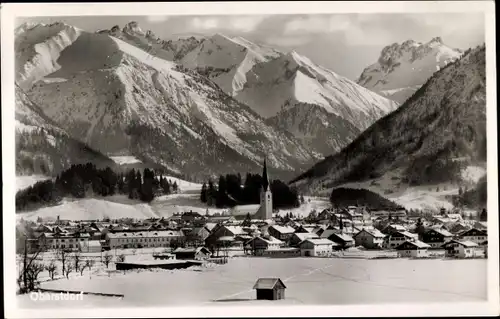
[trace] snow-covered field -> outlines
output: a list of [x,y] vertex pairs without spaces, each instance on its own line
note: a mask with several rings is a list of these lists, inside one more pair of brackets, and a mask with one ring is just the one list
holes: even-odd
[[119,307],[179,305],[229,305],[255,303],[255,292],[252,288],[256,280],[261,277],[280,277],[287,287],[285,300],[274,302],[261,302],[267,304],[359,304],[413,302],[453,302],[486,300],[486,259],[464,260],[438,260],[383,259],[375,260],[328,258],[232,258],[228,264],[205,268],[201,267],[182,270],[164,270],[119,272],[109,276],[76,276],[69,280],[65,279],[43,283],[42,288],[81,290],[125,294],[124,298],[100,297],[85,296],[83,301],[56,301],[34,302],[26,295],[17,297],[18,307],[82,307],[86,306],[103,307],[110,306]]
[[304,196],[305,202],[301,206],[297,208],[287,209],[280,209],[278,215],[283,216],[287,213],[291,212],[294,216],[307,217],[311,211],[316,210],[317,213],[319,213],[323,210],[332,206],[327,197],[314,197]]
[[24,176],[16,176],[16,191],[18,191],[26,188],[33,185],[38,182],[41,181],[45,180],[50,179],[50,177],[42,175],[28,175]]

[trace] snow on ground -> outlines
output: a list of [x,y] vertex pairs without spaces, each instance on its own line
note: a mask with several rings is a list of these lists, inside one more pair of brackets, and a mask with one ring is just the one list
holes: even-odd
[[[138,271],[121,272],[110,275],[98,276],[75,276],[69,280],[65,279],[42,283],[42,288],[65,289],[125,294],[123,299],[105,297],[97,298],[89,297],[87,302],[89,306],[141,307],[165,305],[230,305],[254,303],[271,304],[267,301],[255,301],[255,292],[252,288],[256,280],[261,277],[280,277],[287,287],[285,300],[270,303],[275,305],[284,304],[350,304],[428,302],[469,302],[486,300],[487,294],[486,259],[462,260],[440,260],[382,259],[376,260],[329,258],[231,258],[228,264],[211,267],[196,267],[198,269]],[[17,300],[20,307],[38,307],[37,303],[24,296],[18,296]],[[74,307],[76,303],[52,301],[52,306]]]
[[206,204],[201,202],[199,198],[199,192],[197,191],[190,194],[176,194],[161,196],[155,199],[151,204],[151,206],[158,215],[162,217],[169,217],[176,213],[180,213],[190,211],[196,212],[205,215],[208,209],[210,215],[217,213],[222,213],[228,209],[220,209],[212,207],[209,208]]
[[16,176],[16,191],[18,191],[26,188],[33,185],[38,182],[41,181],[45,180],[50,179],[50,177],[42,175],[28,175],[24,176]]
[[17,214],[18,219],[22,217],[26,220],[36,220],[39,216],[45,220],[55,220],[59,215],[61,219],[78,220],[94,220],[108,218],[112,219],[129,218],[143,219],[157,216],[151,207],[147,204],[126,205],[108,201],[104,199],[88,198],[77,200],[64,202],[56,206],[44,207],[31,212]]
[[202,184],[195,183],[180,179],[180,178],[169,176],[164,176],[166,179],[171,181],[171,183],[172,183],[176,182],[179,188],[181,194],[182,193],[189,193],[198,192],[198,196],[201,191],[202,185]]
[[305,202],[300,207],[291,209],[280,209],[278,214],[283,217],[287,213],[291,212],[294,216],[307,217],[311,211],[316,210],[317,214],[318,213],[327,208],[332,207],[327,197],[314,197],[304,196]]
[[[363,188],[374,192],[401,205],[407,209],[437,210],[443,207],[447,209],[453,208],[452,203],[445,197],[452,195],[458,195],[458,185],[447,184],[443,184],[428,186],[410,186],[400,181],[400,172],[394,171],[386,174],[379,178],[362,182],[347,183],[338,187],[355,188]],[[331,189],[327,191],[332,192]]]
[[116,163],[120,165],[131,164],[138,163],[142,163],[141,161],[134,156],[110,156],[111,159]]

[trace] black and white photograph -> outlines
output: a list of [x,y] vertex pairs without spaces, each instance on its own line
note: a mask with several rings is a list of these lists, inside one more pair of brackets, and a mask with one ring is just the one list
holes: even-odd
[[7,317],[158,316],[265,316],[366,315],[498,315],[500,308],[498,272],[498,190],[495,15],[493,1],[352,2],[250,2],[15,4],[2,5],[2,99],[4,295]]

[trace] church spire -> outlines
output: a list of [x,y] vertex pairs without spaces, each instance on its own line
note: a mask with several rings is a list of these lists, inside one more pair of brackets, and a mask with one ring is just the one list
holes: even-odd
[[267,171],[266,159],[264,156],[263,172],[262,176],[263,180],[262,184],[264,192],[265,191],[267,191],[269,186],[269,181]]

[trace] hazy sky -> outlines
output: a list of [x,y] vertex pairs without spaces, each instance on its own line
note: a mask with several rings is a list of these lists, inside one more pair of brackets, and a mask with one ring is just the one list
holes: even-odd
[[[484,43],[484,17],[482,13],[421,13],[408,14],[392,13],[390,14],[346,14],[300,15],[202,16],[98,16],[30,18],[29,21],[49,23],[62,21],[88,31],[95,31],[101,29],[108,29],[115,25],[122,27],[129,21],[137,21],[143,30],[152,30],[158,37],[166,39],[175,34],[194,33],[211,35],[210,34],[220,33],[230,36],[241,36],[257,43],[267,44],[283,50],[293,49],[309,58],[313,61],[353,80],[357,78],[365,67],[376,62],[383,47],[396,42],[400,43],[409,39],[421,42],[427,42],[439,35],[447,46],[464,49]],[[17,26],[29,19],[16,20]]]

